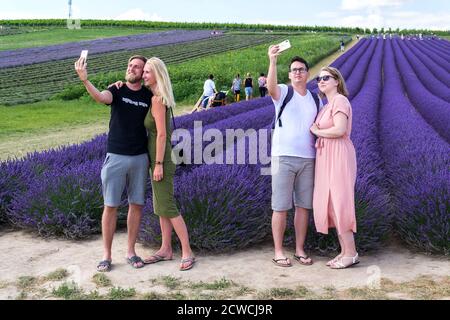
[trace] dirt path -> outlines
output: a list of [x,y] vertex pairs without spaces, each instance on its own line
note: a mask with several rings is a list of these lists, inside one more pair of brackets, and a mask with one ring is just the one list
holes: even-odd
[[321,68],[325,66],[328,66],[339,57],[344,54],[355,45],[359,42],[355,39],[350,42],[350,43],[346,44],[345,48],[345,52],[340,52],[340,50],[337,51],[333,54],[324,59],[318,63],[313,67],[310,70],[310,75],[309,80],[314,79],[319,73]]
[[[125,261],[126,233],[120,232],[115,235],[113,250],[113,269],[107,276],[114,287],[133,288],[138,292],[155,292],[161,294],[167,291],[167,282],[177,283],[181,286],[180,290],[188,288],[188,283],[212,283],[226,280],[238,284],[242,291],[232,293],[235,297],[260,298],[275,288],[281,288],[288,292],[302,286],[313,292],[334,291],[338,292],[352,288],[362,288],[366,286],[377,286],[382,278],[386,281],[401,282],[412,281],[424,275],[439,282],[448,281],[448,288],[442,292],[440,298],[450,298],[450,261],[442,257],[421,255],[414,253],[398,246],[389,246],[380,252],[361,257],[361,263],[352,269],[342,270],[332,270],[325,266],[326,258],[313,255],[315,263],[311,266],[303,266],[296,264],[291,268],[282,268],[274,266],[271,262],[273,252],[270,244],[231,254],[197,254],[197,263],[193,269],[187,272],[178,271],[180,255],[176,252],[173,260],[146,266],[142,269],[133,269]],[[10,231],[0,234],[0,299],[14,299],[20,295],[20,283],[23,279],[43,277],[59,268],[67,269],[70,274],[69,280],[73,281],[81,288],[87,292],[98,289],[92,280],[96,272],[95,267],[101,254],[102,244],[100,235],[86,241],[46,240],[25,232]],[[137,249],[138,254],[146,256],[157,248],[148,248],[138,244]],[[43,284],[38,288],[48,290],[62,283],[57,282],[49,284]],[[10,257],[20,257],[19,261]]]

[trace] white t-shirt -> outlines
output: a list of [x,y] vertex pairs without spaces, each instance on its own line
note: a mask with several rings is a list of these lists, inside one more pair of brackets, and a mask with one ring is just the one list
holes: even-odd
[[211,79],[209,79],[205,81],[204,86],[203,96],[207,96],[209,97],[214,95],[215,85],[214,81]]
[[[282,126],[281,128],[276,121],[272,139],[272,148],[271,152],[272,156],[290,156],[306,158],[315,158],[316,151],[315,148],[315,140],[313,134],[309,131],[317,115],[317,108],[314,99],[308,89],[306,96],[302,96],[294,90],[293,97],[285,107],[281,116]],[[283,84],[278,85],[281,91],[280,99],[277,101],[272,98],[275,108],[275,116],[278,116],[279,111],[288,91],[288,86]],[[320,110],[323,106],[322,102],[319,98],[320,104]]]

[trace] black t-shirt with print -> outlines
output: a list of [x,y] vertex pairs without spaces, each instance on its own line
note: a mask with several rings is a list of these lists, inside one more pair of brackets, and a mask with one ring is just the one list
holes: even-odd
[[152,95],[151,91],[144,87],[137,91],[133,91],[124,84],[119,90],[114,86],[107,89],[113,94],[113,100],[111,104],[111,116],[109,124],[109,130],[107,146],[107,152],[122,155],[138,155],[147,153],[147,132],[144,126],[144,120],[151,104],[151,99]]

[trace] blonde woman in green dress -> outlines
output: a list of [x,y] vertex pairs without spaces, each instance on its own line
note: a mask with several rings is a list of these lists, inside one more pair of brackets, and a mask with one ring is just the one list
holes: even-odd
[[175,103],[170,78],[166,67],[163,61],[155,57],[147,60],[144,69],[143,79],[146,87],[150,89],[153,94],[151,102],[151,107],[144,121],[144,124],[148,132],[148,147],[150,158],[150,165],[151,169],[150,173],[153,196],[153,203],[154,213],[159,216],[160,224],[162,235],[162,244],[160,249],[152,255],[144,260],[144,263],[149,264],[156,263],[161,261],[172,260],[173,252],[171,242],[172,229],[174,229],[181,242],[182,252],[182,258],[180,268],[181,271],[189,270],[194,266],[195,260],[190,246],[187,228],[184,220],[175,204],[174,195],[174,187],[173,182],[176,166],[171,157],[172,148],[171,145],[170,108],[174,107]]

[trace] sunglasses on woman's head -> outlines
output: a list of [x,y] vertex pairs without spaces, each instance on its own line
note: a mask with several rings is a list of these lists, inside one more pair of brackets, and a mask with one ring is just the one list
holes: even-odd
[[317,83],[318,82],[322,81],[320,80],[327,81],[331,78],[336,79],[336,78],[330,75],[326,75],[321,77],[319,75],[316,79]]

